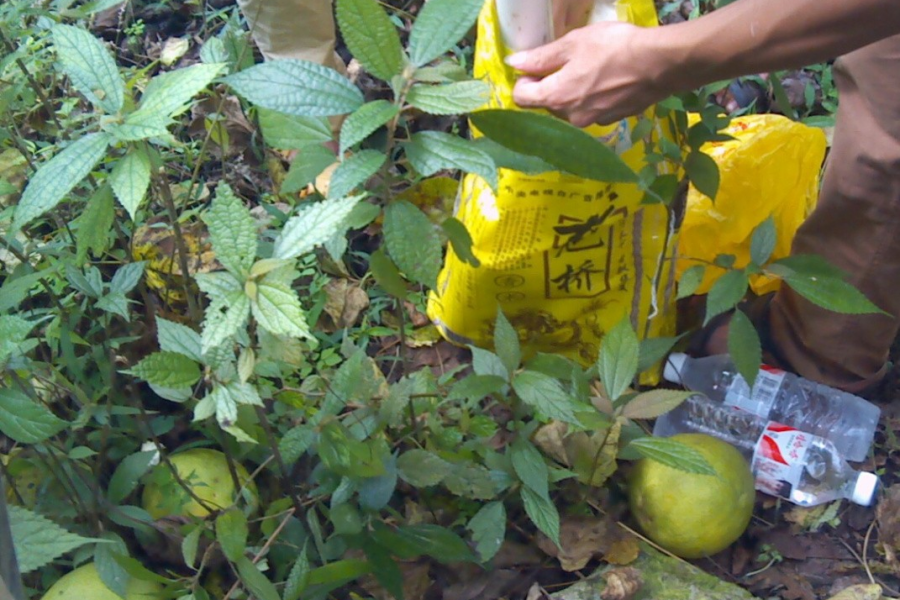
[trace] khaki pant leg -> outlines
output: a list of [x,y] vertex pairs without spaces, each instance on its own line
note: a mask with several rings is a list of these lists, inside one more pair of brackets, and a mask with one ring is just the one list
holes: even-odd
[[248,22],[254,40],[267,60],[288,58],[306,60],[327,66],[343,72],[346,68],[335,52],[335,27],[331,0],[237,0],[241,10]]
[[798,232],[791,252],[819,254],[851,275],[849,281],[889,315],[842,316],[816,307],[786,287],[776,295],[771,307],[770,334],[780,355],[802,376],[851,391],[859,391],[877,382],[885,373],[889,349],[898,332],[900,320],[900,36],[892,37],[842,57],[835,65],[835,77],[839,93],[839,107],[833,147],[829,158],[818,207]]

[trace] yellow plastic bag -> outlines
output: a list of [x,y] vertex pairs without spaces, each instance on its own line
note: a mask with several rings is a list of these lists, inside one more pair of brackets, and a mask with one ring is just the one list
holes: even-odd
[[[754,229],[771,215],[776,225],[777,240],[772,258],[777,259],[789,255],[792,241],[798,228],[815,206],[819,184],[819,176],[827,144],[825,135],[820,129],[812,128],[777,115],[751,115],[734,118],[724,132],[736,138],[728,142],[709,142],[701,149],[717,162],[720,172],[720,186],[714,203],[706,196],[691,187],[688,194],[686,212],[681,228],[678,250],[678,279],[686,269],[700,261],[712,262],[719,253],[736,255],[735,267],[744,267],[749,263],[751,238]],[[754,293],[761,294],[777,290],[780,280],[760,275],[750,279]],[[710,266],[697,293],[707,293],[712,285],[726,271]]]
[[[454,215],[466,225],[473,238],[473,251],[482,264],[476,268],[464,263],[450,249],[427,312],[448,340],[490,347],[498,304],[518,332],[526,354],[538,351],[560,353],[586,364],[596,360],[604,333],[628,315],[641,337],[668,335],[674,330],[674,272],[675,224],[668,210],[662,205],[641,206],[642,193],[633,185],[601,183],[554,172],[533,176],[502,169],[496,196],[483,179],[469,175],[463,181]],[[515,108],[511,96],[516,74],[504,64],[505,54],[498,29],[494,2],[487,2],[480,16],[474,71],[493,87],[489,107]],[[612,126],[590,126],[586,131],[616,149],[626,163],[637,170],[644,166],[643,143],[632,144],[630,135],[636,119],[629,119]],[[619,19],[645,26],[657,25],[652,0],[620,0],[615,4]],[[671,135],[667,124],[657,123],[656,135]],[[673,172],[675,165],[659,164],[660,173]]]

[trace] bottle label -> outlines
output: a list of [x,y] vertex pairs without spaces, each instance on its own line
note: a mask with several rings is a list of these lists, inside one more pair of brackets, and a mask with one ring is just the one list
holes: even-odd
[[762,365],[758,374],[752,392],[746,381],[740,374],[736,374],[726,393],[724,403],[762,417],[768,417],[773,406],[785,376],[784,371],[766,365]]
[[756,479],[756,489],[775,496],[790,498],[792,490],[799,482],[803,472],[803,465],[808,447],[813,439],[812,435],[788,426],[773,422],[769,422],[757,442],[751,466]]

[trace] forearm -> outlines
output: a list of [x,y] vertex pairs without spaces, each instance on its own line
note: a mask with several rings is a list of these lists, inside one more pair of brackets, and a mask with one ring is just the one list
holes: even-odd
[[799,67],[835,57],[900,32],[900,0],[738,0],[730,5],[696,20],[657,29],[651,40],[668,64],[661,75],[672,91],[692,89],[705,84],[738,76],[787,68]]

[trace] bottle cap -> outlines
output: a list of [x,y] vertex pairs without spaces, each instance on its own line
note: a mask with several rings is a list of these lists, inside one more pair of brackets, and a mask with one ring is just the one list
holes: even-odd
[[667,357],[663,374],[664,379],[670,382],[679,384],[683,384],[681,373],[688,356],[683,353],[672,353]]
[[878,476],[873,473],[867,472],[860,472],[853,490],[850,500],[858,505],[868,506],[872,503],[879,480]]

